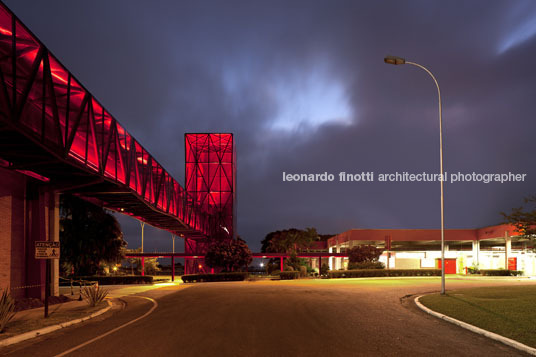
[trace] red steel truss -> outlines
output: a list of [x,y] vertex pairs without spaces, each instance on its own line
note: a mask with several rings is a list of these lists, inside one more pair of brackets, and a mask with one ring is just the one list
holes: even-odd
[[234,236],[234,207],[236,179],[236,165],[233,136],[231,133],[212,133],[208,134],[188,133],[185,136],[185,164],[186,190],[194,199],[204,212],[210,213],[216,217],[217,224],[220,229],[216,235],[222,238],[230,238]]
[[212,215],[205,204],[190,196],[179,184],[124,128],[8,9],[0,1],[0,165],[29,174],[45,182],[56,191],[72,192],[101,204],[106,207],[138,218],[152,225],[185,237],[195,239],[214,235],[221,220],[221,215]]
[[[187,133],[185,137],[185,164],[186,190],[194,199],[204,212],[210,213],[216,220],[216,233],[206,239],[185,239],[185,253],[204,255],[213,240],[232,239],[235,233],[235,213],[236,163],[233,134],[227,133]],[[203,258],[197,259],[185,259],[185,273],[207,272]]]

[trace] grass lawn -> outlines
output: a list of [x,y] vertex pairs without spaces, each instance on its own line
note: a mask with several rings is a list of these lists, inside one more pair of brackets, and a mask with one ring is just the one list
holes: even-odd
[[525,286],[481,287],[450,291],[444,296],[434,294],[421,297],[420,302],[433,310],[484,329],[518,341],[532,347],[536,347],[536,285]]

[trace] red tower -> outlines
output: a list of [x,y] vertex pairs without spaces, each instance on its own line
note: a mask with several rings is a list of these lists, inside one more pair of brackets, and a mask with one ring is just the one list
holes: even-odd
[[[236,160],[233,133],[190,133],[185,135],[185,188],[188,194],[203,211],[211,214],[216,220],[216,233],[207,239],[194,239],[185,237],[185,253],[204,254],[210,243],[215,240],[233,239],[235,235],[235,224],[236,216],[235,212],[236,178]],[[201,271],[206,271],[204,263],[201,259],[186,259],[185,264],[186,274]]]

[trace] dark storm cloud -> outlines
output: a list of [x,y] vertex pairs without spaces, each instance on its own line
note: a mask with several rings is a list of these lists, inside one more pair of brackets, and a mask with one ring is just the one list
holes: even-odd
[[[256,251],[264,234],[279,228],[314,226],[324,233],[336,233],[354,227],[399,228],[435,228],[439,226],[439,183],[283,183],[281,171],[300,173],[349,172],[439,171],[437,101],[434,84],[425,72],[409,65],[396,67],[383,64],[384,54],[400,55],[431,68],[441,84],[444,105],[445,165],[447,172],[517,172],[529,174],[526,183],[482,184],[446,184],[446,223],[448,228],[476,227],[500,222],[499,213],[519,204],[523,196],[534,193],[536,174],[533,156],[534,118],[536,38],[536,3],[529,1],[347,1],[269,1],[163,1],[145,2],[123,1],[53,1],[41,2],[16,0],[6,2],[23,21],[181,183],[184,177],[183,132],[230,131],[236,133],[238,160],[238,195],[239,231]],[[169,248],[168,233],[150,232],[151,245]],[[139,226],[125,223],[125,233],[132,246],[138,245]]]

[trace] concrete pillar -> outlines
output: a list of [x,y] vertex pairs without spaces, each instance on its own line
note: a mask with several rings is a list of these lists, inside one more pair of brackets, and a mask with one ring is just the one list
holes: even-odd
[[511,239],[509,236],[508,232],[506,230],[505,235],[505,269],[508,269],[508,261],[511,251]]
[[35,241],[47,241],[47,215],[45,194],[38,184],[32,183],[28,183],[26,193],[27,209],[26,250],[26,275],[25,284],[30,287],[26,288],[26,297],[34,297],[44,299],[45,295],[45,266],[46,264],[44,259],[35,259]]
[[26,290],[20,287],[26,286],[26,265],[27,213],[27,205],[26,194],[27,180],[25,176],[16,172],[4,169],[0,167],[0,290],[9,287],[13,296],[17,298],[21,298],[25,297]]
[[[338,256],[335,260],[335,269],[337,270],[341,269],[342,265],[341,258],[339,257]],[[341,247],[338,243],[336,246],[336,253],[340,253]]]
[[472,243],[473,261],[473,263],[477,265],[477,267],[480,263],[479,257],[480,253],[480,243],[478,240],[474,240]]

